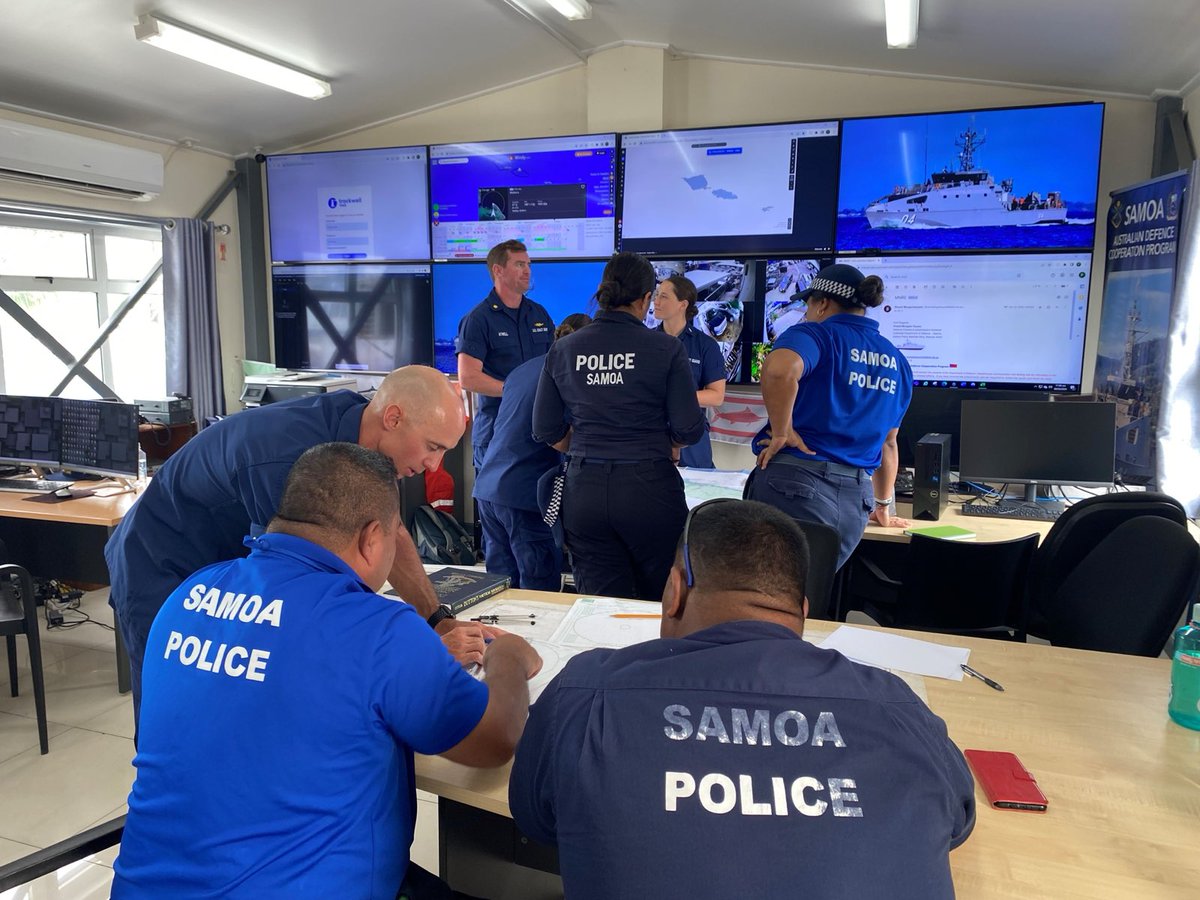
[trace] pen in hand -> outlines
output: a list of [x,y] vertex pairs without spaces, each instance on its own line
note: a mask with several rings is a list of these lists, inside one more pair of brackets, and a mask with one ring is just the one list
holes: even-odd
[[983,681],[987,685],[995,690],[1003,692],[1005,690],[1002,685],[986,676],[964,663],[960,665],[965,674]]

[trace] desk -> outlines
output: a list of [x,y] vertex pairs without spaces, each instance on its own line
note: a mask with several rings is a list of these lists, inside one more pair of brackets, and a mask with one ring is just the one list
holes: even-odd
[[[106,497],[90,496],[50,503],[28,501],[29,494],[0,492],[0,539],[6,544],[13,559],[35,574],[85,582],[107,584],[109,579],[102,549],[112,531],[123,518],[138,496],[133,491]],[[114,628],[119,693],[130,691],[129,660],[119,628]]]
[[[1039,534],[1039,544],[1055,522],[1049,521],[1010,519],[994,517],[968,516],[961,514],[961,504],[955,503],[949,505],[937,522],[913,519],[911,502],[898,502],[896,514],[913,522],[913,527],[948,524],[966,528],[975,532],[979,542],[986,542],[1010,540],[1035,533]],[[869,523],[865,530],[863,540],[894,543],[908,543],[910,539],[900,528],[887,528]]]
[[[1196,776],[1200,734],[1173,724],[1166,714],[1170,662],[1164,660],[898,631],[925,640],[972,648],[971,664],[1006,687],[1002,694],[971,678],[957,683],[929,677],[925,682],[931,708],[947,722],[950,735],[959,747],[1014,751],[1037,778],[1050,803],[1046,815],[992,810],[977,789],[978,817],[972,837],[949,857],[959,898],[1176,898],[1195,895],[1197,867],[1194,849],[1200,845],[1200,788]],[[436,757],[416,757],[417,786],[475,810],[507,817],[508,768],[475,771]],[[510,590],[503,597],[571,602],[569,596]],[[809,636],[819,638],[836,627],[835,623],[812,622]],[[442,820],[443,853],[459,836]],[[542,891],[505,896],[549,896]],[[448,877],[458,878],[452,865]]]

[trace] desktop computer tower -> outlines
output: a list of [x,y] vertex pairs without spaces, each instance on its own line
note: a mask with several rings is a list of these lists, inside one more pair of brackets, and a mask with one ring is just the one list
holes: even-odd
[[915,465],[913,491],[913,516],[919,520],[939,520],[947,505],[948,498],[946,489],[950,482],[949,462],[951,451],[951,436],[947,434],[929,433],[915,444]]

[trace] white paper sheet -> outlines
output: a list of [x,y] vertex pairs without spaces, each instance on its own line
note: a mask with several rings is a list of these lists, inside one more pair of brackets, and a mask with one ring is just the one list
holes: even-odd
[[825,649],[837,650],[850,659],[864,664],[921,675],[960,681],[965,677],[960,665],[967,662],[970,652],[968,648],[947,646],[891,634],[846,626],[841,626],[819,645]]

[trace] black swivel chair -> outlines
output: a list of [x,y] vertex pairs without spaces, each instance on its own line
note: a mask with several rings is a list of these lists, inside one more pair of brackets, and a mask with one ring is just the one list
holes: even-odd
[[805,535],[809,550],[809,567],[807,575],[806,592],[809,604],[808,619],[836,619],[839,612],[839,600],[837,560],[840,547],[840,537],[837,531],[831,527],[820,523],[797,521],[798,526]]
[[1035,556],[1030,585],[1030,632],[1058,646],[1150,656],[1159,656],[1183,611],[1200,597],[1200,547],[1188,532],[1184,509],[1174,498],[1155,492],[1129,492],[1089,498],[1069,507],[1054,524]]
[[0,633],[5,636],[8,659],[11,695],[18,696],[18,680],[16,635],[23,633],[27,637],[41,753],[48,754],[48,728],[36,601],[31,577],[25,569],[15,564],[0,565]]
[[1025,639],[1025,591],[1029,568],[1038,540],[1036,533],[1014,540],[994,542],[953,541],[918,535],[912,536],[901,581],[890,578],[868,560],[861,560],[854,576],[863,571],[871,578],[895,589],[896,603],[888,608],[867,605],[865,611],[881,624],[893,627],[1021,641]]

